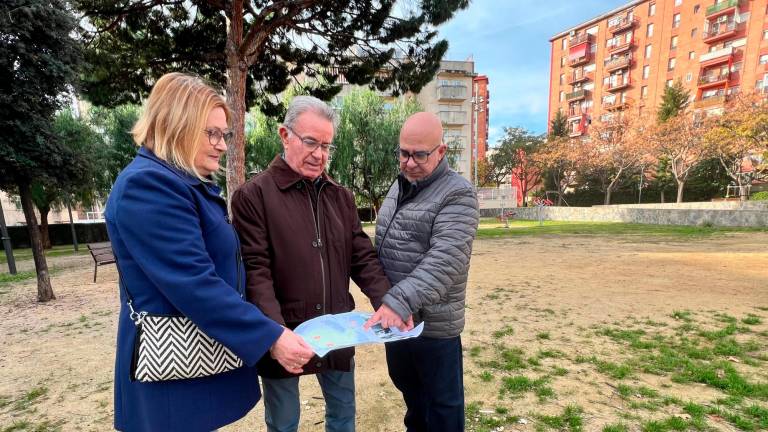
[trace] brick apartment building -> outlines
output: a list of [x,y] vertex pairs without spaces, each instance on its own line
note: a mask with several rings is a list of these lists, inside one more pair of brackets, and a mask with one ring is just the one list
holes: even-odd
[[679,79],[692,94],[694,110],[713,111],[721,110],[724,102],[733,93],[768,89],[768,0],[641,0],[632,2],[551,37],[551,56],[549,120],[560,110],[566,113],[571,137],[586,136],[591,121],[610,117],[614,112],[629,108],[654,110],[659,106],[665,87]]
[[[489,81],[487,76],[477,74],[474,69],[475,63],[471,60],[459,61],[445,60],[440,62],[440,67],[433,80],[426,84],[418,94],[408,94],[400,97],[416,98],[425,111],[434,113],[442,120],[444,131],[444,140],[456,153],[454,169],[469,181],[474,182],[475,176],[474,172],[475,158],[484,159],[487,147],[488,127],[488,102],[489,96],[488,85]],[[334,101],[334,105],[340,106],[342,98],[355,88],[340,76],[338,82],[344,85]],[[379,92],[387,101],[394,101],[395,97],[390,92]]]

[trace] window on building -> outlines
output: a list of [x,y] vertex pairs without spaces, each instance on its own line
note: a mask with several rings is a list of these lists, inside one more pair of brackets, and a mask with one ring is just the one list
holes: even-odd
[[670,58],[668,61],[668,69],[669,71],[674,70],[674,69],[676,65],[676,59],[674,58]]
[[643,68],[642,73],[642,77],[643,79],[647,79],[649,76],[650,71],[650,67],[649,65],[645,65]]
[[668,87],[672,87],[673,85],[673,81],[674,80],[670,79],[666,81],[666,86]]
[[768,64],[768,54],[764,54],[759,57],[759,64],[763,65]]
[[768,30],[765,30],[763,33],[763,38],[764,40],[768,40]]
[[697,33],[697,28],[693,28],[691,31],[691,38],[695,38],[695,37]]
[[560,85],[563,85],[565,81],[565,74],[561,74],[560,77],[559,81]]
[[692,76],[694,75],[690,72],[686,74],[686,82],[691,82],[692,80]]
[[561,91],[560,90],[559,97],[559,101],[562,102],[565,100],[565,92]]
[[560,66],[563,67],[565,66],[565,57],[561,57]]
[[654,16],[655,14],[656,8],[656,4],[652,2],[652,3],[649,4],[649,10],[648,15],[650,16]]
[[689,51],[688,58],[692,60],[695,59],[695,51]]
[[653,35],[654,25],[655,24],[651,23],[647,25],[647,27],[646,36],[650,38]]
[[672,36],[670,43],[670,49],[676,49],[678,42],[678,36]]
[[645,48],[645,58],[648,59],[651,57],[652,47],[649,43]]
[[643,99],[647,99],[648,91],[648,87],[646,86],[642,86],[641,89],[641,98]]
[[681,14],[679,13],[673,15],[673,19],[672,28],[677,28],[680,26],[681,18]]
[[561,42],[561,48],[562,50],[566,50],[567,48],[567,38],[563,38]]
[[697,14],[700,9],[700,5],[699,4],[695,4],[697,5],[694,5],[693,12],[695,14]]

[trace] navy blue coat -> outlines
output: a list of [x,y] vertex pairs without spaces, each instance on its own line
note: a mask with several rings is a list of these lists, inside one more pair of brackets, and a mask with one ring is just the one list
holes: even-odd
[[108,199],[105,215],[109,235],[123,280],[131,296],[136,310],[160,314],[185,315],[208,335],[231,349],[247,365],[236,370],[203,378],[146,383],[131,380],[130,371],[136,328],[130,319],[125,296],[121,289],[121,308],[118,327],[115,372],[115,428],[124,431],[210,431],[239,419],[251,410],[261,397],[255,365],[281,334],[282,327],[268,318],[255,306],[245,301],[237,290],[238,273],[244,281],[245,273],[238,255],[239,241],[227,217],[226,206],[216,186],[209,185],[159,159],[150,151],[142,147],[138,155],[119,176]]

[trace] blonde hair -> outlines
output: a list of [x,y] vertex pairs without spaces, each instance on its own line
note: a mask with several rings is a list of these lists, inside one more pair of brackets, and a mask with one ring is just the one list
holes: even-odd
[[231,117],[231,112],[223,96],[197,76],[174,72],[163,75],[155,84],[143,108],[143,112],[131,131],[134,141],[150,150],[159,158],[203,180],[205,179],[194,166],[194,160],[200,146],[200,135],[205,128],[209,113],[216,108],[223,108],[229,124]]

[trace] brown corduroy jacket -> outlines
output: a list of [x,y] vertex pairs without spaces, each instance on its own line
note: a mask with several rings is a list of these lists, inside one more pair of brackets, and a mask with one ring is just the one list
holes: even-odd
[[[349,290],[350,277],[358,285],[376,309],[381,305],[381,299],[390,287],[369,237],[362,229],[352,193],[332,180],[325,174],[315,182],[303,179],[279,156],[273,160],[268,169],[260,173],[233,193],[231,205],[234,225],[239,234],[247,278],[246,287],[247,299],[258,306],[267,316],[291,329],[305,321],[324,314],[333,314],[351,311],[355,306]],[[304,374],[312,374],[328,370],[351,371],[354,348],[333,351],[323,358],[315,356],[304,368]],[[280,378],[293,376],[267,354],[258,363],[259,374],[269,378]]]

